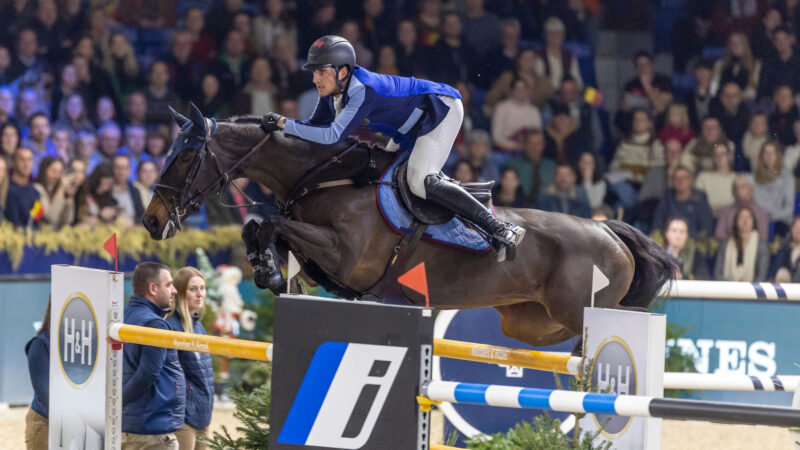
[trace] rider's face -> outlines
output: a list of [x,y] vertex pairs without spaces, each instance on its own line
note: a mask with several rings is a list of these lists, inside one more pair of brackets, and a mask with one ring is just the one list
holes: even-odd
[[[316,86],[321,97],[332,95],[337,92],[336,71],[333,67],[323,67],[325,68],[315,69],[313,73],[313,82]],[[340,71],[340,78],[343,78],[347,69],[343,68]]]

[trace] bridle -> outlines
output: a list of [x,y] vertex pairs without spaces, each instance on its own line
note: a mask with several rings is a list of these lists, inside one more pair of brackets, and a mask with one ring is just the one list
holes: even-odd
[[[216,131],[216,123],[207,118],[203,118],[206,122],[206,132],[204,136],[199,136],[191,133],[187,130],[179,132],[177,139],[183,137],[184,143],[188,143],[190,139],[197,139],[203,143],[198,156],[188,174],[185,182],[180,189],[160,183],[154,185],[154,193],[167,208],[169,220],[165,227],[172,223],[178,230],[182,230],[181,223],[181,218],[199,210],[206,196],[215,191],[219,198],[231,182],[230,174],[258,150],[271,136],[269,132],[242,157],[231,166],[223,171],[219,159],[210,148],[210,142]],[[213,162],[218,176],[212,181],[199,189],[194,190],[194,184],[206,158],[210,158]],[[234,185],[249,203],[244,205],[231,205],[220,202],[223,207],[257,206],[262,204],[254,201],[248,196],[234,182]],[[162,190],[170,192],[170,196],[165,196]],[[169,197],[170,203],[166,202]],[[171,208],[166,206],[172,204]]]

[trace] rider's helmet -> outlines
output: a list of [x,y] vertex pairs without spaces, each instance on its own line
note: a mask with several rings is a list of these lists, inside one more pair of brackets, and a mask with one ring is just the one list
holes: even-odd
[[302,66],[302,70],[312,71],[320,68],[329,67],[333,67],[338,72],[341,67],[348,66],[348,73],[352,74],[353,69],[355,68],[356,60],[355,50],[348,40],[342,37],[334,35],[326,35],[316,40],[309,49],[307,59],[307,63]]

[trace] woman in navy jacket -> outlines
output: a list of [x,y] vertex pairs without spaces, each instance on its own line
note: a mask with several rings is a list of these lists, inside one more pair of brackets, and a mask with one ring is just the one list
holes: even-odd
[[34,397],[29,411],[26,417],[25,441],[27,449],[41,449],[48,448],[48,442],[49,424],[48,420],[49,408],[49,358],[50,336],[50,300],[47,307],[40,330],[25,346],[25,350],[28,360],[29,373],[34,391]]
[[[186,383],[186,409],[184,426],[174,433],[178,440],[180,449],[206,449],[196,442],[198,434],[207,435],[213,409],[214,395],[214,381],[211,355],[206,353],[179,351],[179,359],[185,375]],[[174,309],[165,317],[172,330],[201,334],[207,334],[200,320],[205,308],[206,280],[200,271],[192,267],[183,267],[174,276],[174,285],[177,291]]]

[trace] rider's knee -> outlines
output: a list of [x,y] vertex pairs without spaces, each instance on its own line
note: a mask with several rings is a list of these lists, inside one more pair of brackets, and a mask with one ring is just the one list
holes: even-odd
[[408,169],[407,178],[408,185],[412,193],[417,196],[424,199],[426,198],[426,186],[428,182],[427,178],[437,176],[434,174],[423,173],[412,170],[410,166]]

